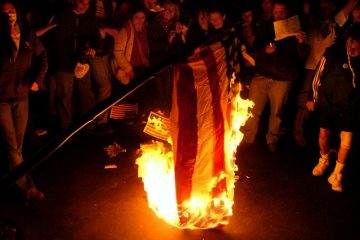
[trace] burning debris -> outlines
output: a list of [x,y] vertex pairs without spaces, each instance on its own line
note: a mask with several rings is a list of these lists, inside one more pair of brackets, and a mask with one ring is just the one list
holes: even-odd
[[121,153],[123,153],[127,152],[127,149],[122,147],[122,146],[115,142],[114,143],[109,145],[106,147],[104,147],[104,150],[107,154],[109,158],[113,158],[117,156]]

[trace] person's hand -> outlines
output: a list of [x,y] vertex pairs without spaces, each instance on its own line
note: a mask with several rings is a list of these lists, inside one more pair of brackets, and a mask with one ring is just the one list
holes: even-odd
[[265,52],[268,54],[273,54],[275,52],[276,48],[276,47],[274,43],[268,43],[270,44],[266,45]]
[[92,48],[88,48],[90,49],[87,49],[86,54],[87,55],[91,56],[95,56],[96,52],[96,50]]
[[306,34],[302,32],[300,32],[295,35],[298,41],[298,43],[304,43],[306,39]]
[[127,74],[130,80],[134,79],[135,77],[135,75],[133,71],[132,70],[128,72],[127,73]]
[[99,32],[101,37],[101,39],[105,39],[106,35],[106,31],[105,28],[99,28]]
[[114,38],[115,38],[118,33],[118,30],[116,28],[108,27],[101,27],[100,30],[100,34],[102,38],[105,38],[106,36],[106,34],[108,34]]
[[57,26],[56,22],[55,24],[54,22],[55,16],[52,16],[49,20],[48,24],[48,28],[49,30]]
[[312,101],[307,101],[306,104],[306,106],[309,111],[315,111],[316,105],[316,103]]
[[169,44],[173,44],[172,43],[176,35],[176,31],[171,31],[168,36],[168,40]]
[[33,82],[30,88],[30,90],[34,92],[38,92],[39,90],[39,86],[37,82]]
[[181,33],[184,25],[180,22],[176,22],[175,29],[177,33]]

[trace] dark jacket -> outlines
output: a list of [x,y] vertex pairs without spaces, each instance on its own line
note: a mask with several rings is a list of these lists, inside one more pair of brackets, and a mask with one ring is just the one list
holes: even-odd
[[150,55],[150,65],[153,66],[163,62],[165,60],[171,55],[172,51],[171,47],[168,41],[168,38],[171,31],[175,31],[175,21],[167,26],[162,25],[162,15],[160,14],[149,23],[147,33],[148,31],[148,39]]
[[343,112],[357,112],[360,106],[360,57],[354,58],[350,58],[350,64],[349,64],[344,42],[334,45],[326,50],[324,57],[326,59],[323,71],[320,76],[319,101],[320,107],[325,108],[330,111]]
[[[299,76],[300,65],[306,58],[309,51],[309,46],[303,43],[299,44],[296,37],[289,37],[278,41],[274,41],[275,37],[274,28],[272,25],[270,29],[268,21],[263,26],[259,25],[255,34],[254,53],[255,65],[255,71],[260,75],[282,81],[295,81]],[[265,51],[266,45],[271,42],[274,42],[276,46],[275,52],[271,54],[267,54]]]
[[5,52],[7,52],[5,48],[6,44],[1,43],[0,50],[0,101],[15,101],[24,100],[28,97],[31,84],[35,81],[39,84],[40,88],[44,85],[43,81],[48,67],[47,56],[45,49],[33,32],[24,32],[21,33],[19,49],[16,59],[11,60],[12,58]]
[[55,64],[56,70],[71,73],[73,72],[77,61],[88,47],[98,50],[100,39],[100,34],[97,27],[96,19],[89,10],[84,14],[76,14],[73,10],[69,10],[59,15],[56,22],[58,26],[55,28],[53,46],[56,63]]

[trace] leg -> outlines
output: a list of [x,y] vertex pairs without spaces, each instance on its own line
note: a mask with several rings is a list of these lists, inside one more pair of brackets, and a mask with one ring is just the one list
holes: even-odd
[[91,82],[90,75],[88,72],[83,78],[79,79],[75,79],[76,85],[77,85],[80,99],[80,116],[84,114],[90,110],[94,105],[95,104],[94,95]]
[[309,115],[309,112],[306,106],[306,103],[308,99],[308,95],[311,90],[311,85],[313,77],[315,71],[314,70],[306,69],[304,80],[302,86],[302,88],[299,93],[297,97],[297,110],[294,121],[294,125],[293,136],[295,141],[298,145],[302,146],[306,145],[306,141],[304,137],[304,122],[308,119]]
[[331,131],[329,129],[321,128],[320,127],[319,138],[319,143],[320,153],[323,157],[323,155],[328,155],[328,154],[330,150],[330,143]]
[[244,140],[249,143],[254,143],[255,139],[258,129],[259,120],[260,116],[264,109],[268,100],[267,87],[269,79],[259,75],[256,75],[252,80],[250,86],[249,95],[249,99],[254,102],[254,106],[251,111],[251,112],[253,116],[248,119],[244,128]]
[[349,154],[352,144],[353,133],[351,132],[341,131],[340,136],[341,141],[339,149],[337,158],[337,162],[342,163],[340,164],[345,164]]
[[[111,83],[110,62],[110,58],[107,54],[107,56],[95,56],[92,58],[90,58],[91,69],[91,73],[92,73],[96,84],[97,90],[96,88],[97,94],[96,103],[98,103],[102,101],[111,96]],[[99,124],[103,124],[107,123],[108,119],[109,112],[107,112],[98,117],[97,121]]]
[[352,132],[341,131],[340,136],[341,141],[339,149],[336,163],[334,171],[332,173],[328,179],[328,181],[332,186],[333,191],[341,192],[343,191],[342,180],[342,173],[352,145],[352,140],[353,136]]
[[72,122],[73,102],[74,79],[74,74],[70,73],[62,72],[57,72],[55,73],[56,85],[56,93],[58,99],[57,102],[57,106],[61,124],[62,131],[68,128]]
[[271,85],[269,91],[270,107],[271,111],[269,121],[269,126],[268,131],[266,137],[266,141],[268,145],[273,144],[277,144],[279,139],[280,127],[282,119],[283,109],[286,103],[287,99],[291,86],[291,82],[287,81],[278,81],[272,80]]
[[323,176],[326,170],[329,166],[329,160],[330,142],[331,132],[329,129],[320,127],[319,138],[319,140],[320,156],[318,164],[313,168],[312,173],[315,176]]
[[56,79],[54,75],[51,75],[49,78],[49,87],[48,91],[49,95],[48,111],[51,118],[53,118],[57,115],[56,104],[57,100],[56,87]]
[[[20,165],[23,161],[22,151],[23,141],[27,123],[28,117],[28,99],[23,101],[8,103],[4,102],[0,103],[0,127],[1,137],[4,143],[8,156],[9,163],[10,169],[13,169]],[[25,175],[19,179],[15,182],[25,194],[33,185],[32,180]]]

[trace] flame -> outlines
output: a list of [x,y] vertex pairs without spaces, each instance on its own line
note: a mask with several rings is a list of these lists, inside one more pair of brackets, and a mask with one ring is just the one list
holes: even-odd
[[[227,171],[222,173],[216,179],[215,177],[210,185],[212,190],[225,179],[226,185],[226,191],[222,192],[214,197],[209,194],[196,196],[192,195],[190,200],[178,207],[176,199],[174,160],[172,149],[171,142],[167,143],[154,141],[149,144],[142,144],[140,147],[141,156],[135,161],[138,166],[138,177],[142,178],[150,207],[157,215],[157,216],[175,227],[192,229],[197,228],[207,229],[208,228],[214,228],[220,225],[226,225],[232,213],[233,200],[236,177],[237,166],[235,164],[235,154],[238,146],[243,138],[243,134],[239,130],[250,116],[249,108],[253,107],[253,103],[249,100],[241,99],[239,93],[240,85],[232,83],[232,89],[236,89],[230,97],[227,110],[228,112],[227,118],[229,127],[225,134],[226,154],[225,160]],[[161,120],[157,119],[151,119],[158,128],[162,126]]]

